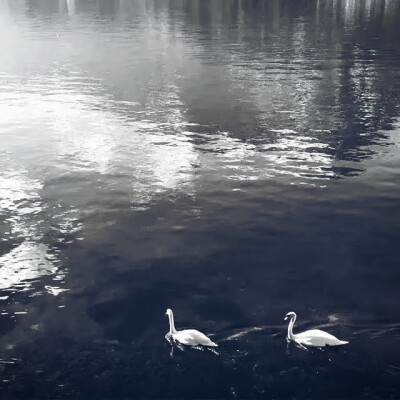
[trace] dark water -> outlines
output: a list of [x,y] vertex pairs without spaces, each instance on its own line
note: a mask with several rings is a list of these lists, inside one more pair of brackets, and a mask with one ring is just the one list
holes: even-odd
[[[52,398],[105,399],[140,398],[308,398],[317,399],[400,398],[400,3],[396,0],[318,0],[314,1],[188,0],[154,1],[136,0],[0,0],[0,397],[21,399]],[[282,319],[289,310],[298,312],[297,331],[319,326],[351,344],[339,348],[305,351],[285,342],[286,324]],[[174,310],[177,328],[195,327],[219,343],[218,355],[208,351],[172,349],[164,337],[169,325],[164,312],[169,306]]]

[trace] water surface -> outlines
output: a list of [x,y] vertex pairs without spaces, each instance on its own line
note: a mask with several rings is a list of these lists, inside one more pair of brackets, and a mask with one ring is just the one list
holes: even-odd
[[[0,0],[0,251],[0,391],[3,398],[339,398],[396,398],[400,396],[400,271],[400,202],[400,5],[396,0],[338,1],[129,0]],[[298,312],[297,330],[320,327],[351,343],[337,349],[304,351],[286,343],[286,325],[283,319],[288,310]],[[219,344],[219,352],[172,349],[164,337],[169,325],[164,310],[174,309],[177,328],[196,327]]]

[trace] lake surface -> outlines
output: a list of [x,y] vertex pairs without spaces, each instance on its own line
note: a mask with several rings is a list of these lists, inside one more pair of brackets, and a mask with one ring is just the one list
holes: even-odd
[[[400,5],[397,0],[319,0],[315,1],[241,0],[0,0],[0,398],[15,399],[88,399],[165,398],[384,399],[400,397]],[[288,311],[298,312],[295,332],[319,327],[350,343],[337,348],[306,351],[286,342],[287,323],[282,320]],[[173,308],[177,328],[197,328],[219,344],[218,352],[173,348],[164,338],[169,329],[166,308]]]

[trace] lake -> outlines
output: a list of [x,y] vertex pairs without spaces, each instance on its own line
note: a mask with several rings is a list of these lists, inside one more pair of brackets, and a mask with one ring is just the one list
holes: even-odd
[[[395,399],[400,397],[400,5],[396,0],[0,0],[0,317],[0,394],[6,399],[184,399],[195,398],[258,399]],[[283,320],[289,310],[298,314],[295,332],[318,327],[350,343],[341,347],[302,349],[286,340],[288,322]],[[217,351],[173,346],[164,338],[169,329],[166,308],[174,310],[177,329],[197,328],[219,345]]]

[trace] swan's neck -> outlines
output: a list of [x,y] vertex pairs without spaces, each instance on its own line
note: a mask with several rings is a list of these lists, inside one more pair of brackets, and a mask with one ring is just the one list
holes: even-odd
[[176,328],[175,330],[174,319],[172,312],[168,315],[169,319],[170,329],[170,334],[174,334],[177,333]]
[[294,324],[296,320],[296,316],[292,316],[289,323],[288,328],[288,339],[292,340],[294,338],[293,329]]

